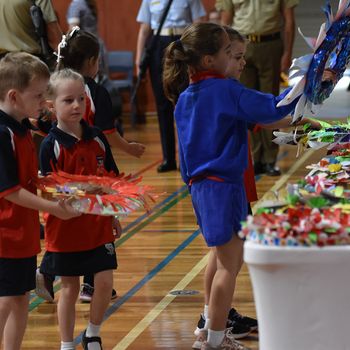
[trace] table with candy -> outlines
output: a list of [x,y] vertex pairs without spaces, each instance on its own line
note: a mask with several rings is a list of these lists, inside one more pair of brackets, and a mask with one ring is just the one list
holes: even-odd
[[279,246],[318,246],[350,244],[350,145],[349,141],[350,133],[349,124],[338,124],[319,131],[313,131],[300,137],[298,141],[313,148],[328,147],[327,155],[316,164],[310,164],[307,168],[311,170],[305,177],[296,184],[287,185],[286,198],[282,202],[270,203],[266,206],[262,205],[254,216],[248,216],[247,221],[243,223],[240,236],[250,241],[264,245]]

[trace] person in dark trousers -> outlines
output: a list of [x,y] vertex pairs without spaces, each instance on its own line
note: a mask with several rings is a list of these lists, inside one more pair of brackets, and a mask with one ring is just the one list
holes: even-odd
[[[162,80],[162,71],[164,52],[167,46],[172,42],[180,38],[186,26],[194,22],[203,20],[206,15],[202,2],[199,0],[174,0],[164,23],[155,47],[152,53],[149,68],[153,92],[155,97],[159,124],[163,158],[163,162],[158,168],[158,172],[164,172],[176,170],[176,155],[173,107],[171,103],[164,95]],[[136,56],[136,68],[138,74],[142,55],[146,44],[157,30],[163,12],[169,0],[152,1],[150,0],[143,0],[136,20],[141,23],[138,36]]]

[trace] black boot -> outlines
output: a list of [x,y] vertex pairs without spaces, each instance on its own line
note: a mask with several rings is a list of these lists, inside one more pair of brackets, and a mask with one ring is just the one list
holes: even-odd
[[174,162],[167,161],[163,161],[163,163],[159,165],[159,167],[157,169],[158,172],[161,173],[175,170],[177,169],[175,160]]

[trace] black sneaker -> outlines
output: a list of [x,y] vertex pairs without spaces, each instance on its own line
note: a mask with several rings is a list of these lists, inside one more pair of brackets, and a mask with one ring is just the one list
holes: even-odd
[[[80,298],[79,296],[81,302],[91,302],[92,297],[94,292],[94,287],[87,283],[83,283],[81,287],[80,296]],[[116,299],[118,297],[117,293],[115,289],[112,290],[111,299],[112,301]]]
[[115,300],[118,296],[116,291],[114,288],[112,291],[111,300]]
[[228,318],[228,322],[239,323],[237,324],[242,324],[250,328],[251,331],[256,331],[258,328],[258,322],[256,319],[245,316],[244,316],[239,313],[233,308],[231,308]]
[[83,283],[81,287],[80,296],[80,298],[79,296],[81,302],[91,302],[92,297],[94,292],[94,288],[89,284],[85,283]]
[[82,346],[84,350],[88,350],[88,344],[91,343],[98,343],[100,347],[101,350],[103,349],[102,346],[102,344],[101,337],[87,337],[86,334],[86,330],[85,330],[82,337]]
[[[243,338],[247,336],[251,333],[251,328],[241,323],[235,322],[237,321],[232,321],[228,318],[226,326],[227,329],[231,328],[231,333],[233,334],[234,338],[239,339]],[[196,331],[195,329],[194,334],[198,337],[202,331],[205,325],[205,320],[203,314],[201,314],[197,326]]]
[[265,174],[269,176],[280,176],[281,174],[281,172],[279,168],[273,163],[270,163],[265,165]]

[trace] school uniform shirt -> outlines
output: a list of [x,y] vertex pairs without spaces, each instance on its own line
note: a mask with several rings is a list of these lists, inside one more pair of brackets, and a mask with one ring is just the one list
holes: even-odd
[[108,91],[102,85],[98,84],[91,78],[85,77],[85,91],[88,98],[86,100],[86,110],[83,119],[91,126],[95,126],[102,130],[104,134],[109,134],[117,132],[114,124],[115,120],[115,116],[113,115],[113,111],[112,102]]
[[[202,0],[174,0],[170,8],[167,16],[163,25],[163,28],[183,28],[192,23],[196,20],[206,15],[206,12],[201,1]],[[137,17],[137,22],[150,24],[152,29],[154,30],[158,29],[161,17],[168,2],[168,0],[143,0]]]
[[[104,135],[99,129],[88,126],[86,122],[82,119],[81,123],[83,130],[82,140],[79,140],[73,136],[66,133],[55,126],[54,125],[47,137],[43,140],[40,150],[40,167],[43,175],[47,174],[55,169],[64,171],[71,174],[88,175],[101,175],[102,169],[119,174],[118,169],[115,163],[108,143]],[[103,244],[111,242],[114,240],[112,229],[112,217],[84,214],[79,217],[68,220],[61,220],[51,215],[48,215],[45,231],[46,243],[46,250],[50,252],[75,252],[89,250],[93,249]]]
[[209,175],[218,177],[227,182],[243,182],[243,173],[247,166],[248,153],[247,142],[247,123],[271,123],[284,117],[294,109],[298,99],[289,105],[277,108],[277,103],[288,93],[289,89],[277,97],[246,88],[236,80],[226,79],[210,78],[191,84],[180,96],[175,109],[175,116],[178,135],[181,173],[185,183],[189,184],[191,178],[198,176]]
[[34,256],[40,252],[40,231],[38,211],[30,209],[24,207],[13,203],[5,199],[6,196],[23,188],[36,195],[36,188],[33,182],[37,177],[38,165],[35,148],[29,128],[30,124],[28,118],[20,123],[10,116],[0,110],[0,258],[25,258]]

